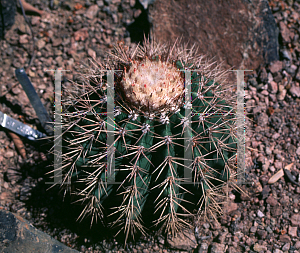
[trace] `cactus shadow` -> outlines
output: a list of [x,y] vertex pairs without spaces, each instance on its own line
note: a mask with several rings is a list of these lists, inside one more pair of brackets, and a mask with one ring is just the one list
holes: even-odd
[[75,244],[78,251],[82,245],[88,247],[95,243],[98,243],[104,240],[107,242],[112,241],[113,234],[100,223],[91,226],[90,219],[86,218],[81,221],[76,221],[82,211],[83,207],[80,203],[73,203],[75,199],[69,194],[64,194],[59,186],[54,186],[50,184],[54,179],[44,175],[49,172],[54,168],[48,165],[54,160],[49,157],[47,161],[36,161],[35,165],[28,164],[24,164],[21,168],[23,180],[20,182],[25,188],[28,183],[28,178],[29,178],[38,183],[28,191],[26,200],[23,201],[27,210],[31,213],[31,217],[27,217],[30,222],[37,228],[57,239],[60,240],[62,236],[66,236],[70,237],[70,243]]
[[[36,228],[43,231],[53,237],[59,240],[64,236],[70,237],[70,242],[66,242],[74,245],[78,251],[83,244],[87,248],[91,246],[99,246],[101,250],[115,247],[112,245],[118,245],[124,248],[125,237],[123,233],[117,234],[119,227],[108,229],[108,225],[115,217],[106,219],[103,224],[98,221],[91,226],[90,217],[87,217],[79,221],[77,220],[84,207],[81,203],[73,203],[76,199],[68,193],[65,194],[59,186],[54,186],[48,183],[53,182],[52,173],[45,175],[47,172],[51,172],[54,166],[48,166],[53,162],[53,157],[49,154],[47,161],[43,161],[37,160],[34,165],[26,163],[21,166],[22,175],[22,179],[20,183],[24,186],[28,185],[28,177],[37,182],[36,185],[28,190],[27,199],[23,201],[27,210],[31,213],[31,217],[26,217]],[[137,233],[134,238],[129,237],[126,244],[133,247],[141,242],[146,240],[141,233]],[[104,209],[106,210],[118,200],[104,203]],[[146,229],[147,235],[154,235],[154,231]],[[39,147],[40,152],[43,148]],[[37,150],[37,147],[32,148]]]
[[127,26],[127,31],[129,32],[131,40],[131,42],[137,43],[141,43],[143,42],[145,37],[148,38],[150,33],[151,25],[150,21],[149,23],[148,10],[144,10],[142,6],[140,9],[142,10],[141,14],[136,18],[134,22],[133,22]]

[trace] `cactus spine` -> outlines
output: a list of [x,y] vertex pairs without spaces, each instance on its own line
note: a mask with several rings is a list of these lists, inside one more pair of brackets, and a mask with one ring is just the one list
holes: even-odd
[[[222,71],[217,64],[205,62],[203,57],[196,54],[195,48],[177,47],[176,43],[169,47],[145,40],[144,45],[130,49],[120,44],[109,58],[105,66],[99,63],[89,66],[87,72],[82,74],[82,81],[74,84],[73,89],[65,90],[63,106],[64,149],[63,162],[64,182],[71,183],[72,192],[80,196],[84,206],[81,218],[88,214],[92,214],[92,222],[99,218],[103,221],[110,221],[128,236],[138,231],[145,233],[143,219],[152,219],[154,225],[161,231],[174,234],[187,224],[184,217],[190,214],[195,207],[199,218],[203,212],[213,213],[222,211],[216,197],[222,192],[222,187],[227,184],[232,174],[231,166],[234,162],[235,146],[235,131],[236,125],[232,97],[228,97],[230,87],[224,81],[226,71]],[[106,111],[113,101],[108,95],[108,71],[114,68],[114,118]],[[189,112],[185,104],[186,81],[186,70],[191,72],[191,107]],[[120,184],[106,184],[107,174],[110,169],[115,170],[115,181]],[[183,184],[186,170],[191,172],[193,183]],[[192,149],[190,158],[186,160],[185,155],[188,148]],[[113,135],[113,142],[109,145],[106,140]],[[188,130],[189,136],[183,134]],[[109,169],[108,164],[114,167]]]

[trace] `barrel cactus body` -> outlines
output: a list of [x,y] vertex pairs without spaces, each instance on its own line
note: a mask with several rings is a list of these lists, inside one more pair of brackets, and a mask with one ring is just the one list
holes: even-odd
[[88,71],[82,73],[82,81],[75,84],[64,91],[63,104],[63,167],[64,183],[70,182],[72,192],[82,199],[83,209],[81,216],[92,215],[92,221],[99,219],[121,229],[127,237],[138,231],[145,233],[145,225],[151,224],[158,227],[158,231],[175,234],[182,226],[187,225],[185,218],[196,210],[199,218],[204,212],[221,212],[221,208],[214,196],[223,194],[222,187],[227,184],[232,174],[231,166],[235,161],[236,146],[234,105],[228,86],[224,81],[225,72],[220,70],[218,65],[204,61],[203,57],[197,55],[194,48],[171,46],[162,46],[153,42],[145,41],[143,46],[138,46],[132,49],[127,48],[121,44],[115,48],[115,53],[111,55],[105,65],[98,63],[88,67]]

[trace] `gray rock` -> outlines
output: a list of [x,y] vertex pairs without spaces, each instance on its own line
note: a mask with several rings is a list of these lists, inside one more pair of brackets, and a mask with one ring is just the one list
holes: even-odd
[[283,245],[282,250],[284,251],[288,251],[290,248],[290,243],[287,243]]
[[3,253],[14,253],[18,252],[27,253],[74,253],[79,252],[68,247],[56,240],[52,238],[48,235],[38,230],[29,223],[29,222],[18,215],[4,210],[0,210],[0,247]]
[[0,28],[0,32],[1,36],[0,37],[0,41],[2,38],[2,34],[3,36],[6,31],[6,30],[10,29],[13,25],[15,21],[16,9],[17,8],[16,1],[4,0],[2,1],[1,2],[1,11]]

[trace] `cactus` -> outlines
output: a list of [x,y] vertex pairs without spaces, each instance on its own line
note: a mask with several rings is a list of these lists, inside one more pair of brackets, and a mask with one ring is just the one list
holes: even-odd
[[[204,57],[197,54],[197,50],[193,47],[189,49],[185,46],[180,47],[176,45],[166,46],[145,40],[144,45],[131,48],[119,44],[104,64],[93,61],[86,69],[81,71],[81,81],[72,84],[72,88],[65,89],[63,94],[63,181],[80,200],[84,207],[79,219],[91,214],[91,224],[98,219],[120,229],[127,238],[137,232],[146,233],[145,225],[149,219],[159,232],[175,234],[183,227],[188,226],[185,216],[193,215],[193,210],[197,209],[196,217],[202,217],[204,211],[208,216],[223,212],[219,200],[225,186],[233,175],[236,147],[234,106],[231,88],[225,81],[226,71],[221,70],[220,66],[212,62],[205,61]],[[109,77],[108,70],[114,69],[114,102],[108,93],[113,89],[108,89]],[[190,77],[191,89],[191,108],[186,103],[187,81]],[[106,181],[110,171],[115,175],[115,185]],[[187,170],[192,178],[190,184],[184,181]],[[113,115],[108,112],[108,106],[115,106]],[[112,137],[113,141],[109,144],[107,139]],[[190,157],[186,156],[190,149]]]

